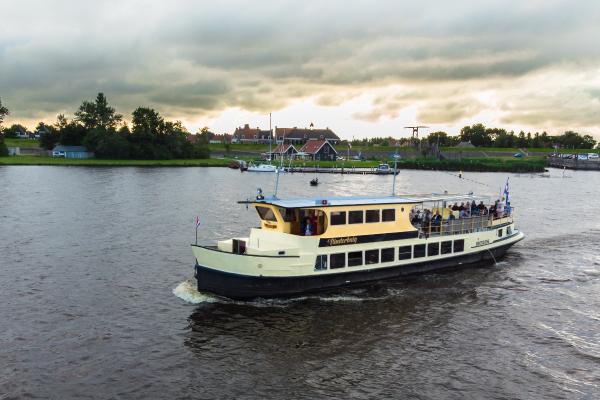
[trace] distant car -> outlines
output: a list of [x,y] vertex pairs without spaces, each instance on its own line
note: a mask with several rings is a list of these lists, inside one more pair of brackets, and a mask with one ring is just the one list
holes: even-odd
[[588,155],[586,154],[578,154],[577,157],[580,160],[588,160]]
[[516,153],[512,156],[519,158],[521,158],[525,156],[523,153],[517,152],[519,153]]
[[343,157],[338,156],[337,159],[337,161],[345,161],[345,158]]
[[600,157],[597,153],[589,153],[587,154],[588,158],[589,159],[599,159]]

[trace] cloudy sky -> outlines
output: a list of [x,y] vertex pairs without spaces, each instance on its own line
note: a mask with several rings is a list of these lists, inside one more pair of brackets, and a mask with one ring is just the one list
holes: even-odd
[[136,106],[151,106],[170,119],[180,119],[191,132],[206,125],[216,132],[228,132],[245,123],[268,128],[268,113],[273,112],[273,126],[328,126],[343,137],[384,136],[407,136],[406,125],[421,124],[456,134],[465,125],[480,122],[490,126],[558,133],[570,128],[600,138],[600,2],[591,0],[465,1],[309,1],[163,1],[0,0],[0,99],[12,112],[6,123],[21,122],[31,128],[40,120],[52,122],[59,112],[71,117],[83,99],[93,99],[102,90],[118,111],[128,117]]

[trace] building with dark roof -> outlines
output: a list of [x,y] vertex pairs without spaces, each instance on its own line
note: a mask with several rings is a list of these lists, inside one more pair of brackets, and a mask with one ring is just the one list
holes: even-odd
[[314,160],[326,160],[335,161],[337,158],[337,152],[329,140],[308,140],[304,146],[299,150],[298,156],[302,156]]
[[282,144],[284,143],[280,143],[270,154],[272,160],[282,155],[284,156],[282,157],[289,157],[294,155],[298,153],[298,151],[294,146],[293,144],[288,143]]
[[310,140],[327,140],[333,144],[336,144],[340,142],[340,138],[329,128],[322,129],[306,128],[281,128],[275,127],[275,137],[277,138],[277,142],[285,141],[294,144],[304,144]]

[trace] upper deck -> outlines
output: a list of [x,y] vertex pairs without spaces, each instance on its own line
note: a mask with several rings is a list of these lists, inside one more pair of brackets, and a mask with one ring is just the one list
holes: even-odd
[[[373,197],[334,197],[310,199],[294,199],[286,200],[275,198],[260,199],[240,203],[252,204],[256,209],[261,220],[261,229],[300,236],[319,236],[323,238],[334,238],[364,235],[405,233],[406,238],[423,234],[425,224],[438,223],[442,225],[442,221],[433,221],[433,216],[437,214],[442,220],[467,217],[449,209],[454,204],[467,204],[466,210],[470,210],[471,204],[478,201],[483,205],[483,199],[489,202],[489,196],[479,196],[471,194],[433,194]],[[413,219],[413,214],[417,209],[428,212],[429,221],[421,221],[417,224]],[[481,230],[485,224],[477,211],[479,221],[478,226]],[[449,229],[450,233],[456,229]],[[465,231],[461,228],[456,230]]]

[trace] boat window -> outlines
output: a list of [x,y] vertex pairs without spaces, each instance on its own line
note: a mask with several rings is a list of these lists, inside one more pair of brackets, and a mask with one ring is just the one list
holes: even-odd
[[285,223],[286,222],[295,222],[296,220],[296,214],[294,209],[280,208],[279,207],[279,211]]
[[512,230],[511,226],[508,226],[506,230],[507,235],[511,235],[512,234]]
[[456,252],[460,252],[464,251],[464,239],[459,239],[461,240],[455,240],[454,243],[454,247],[453,251]]
[[379,251],[380,250],[377,249],[373,250],[369,250],[365,251],[365,264],[375,264],[379,263]]
[[331,225],[341,225],[346,224],[346,212],[344,211],[332,211],[334,212],[330,212],[330,219]]
[[336,253],[330,255],[330,267],[331,269],[340,268],[344,268],[346,265],[346,254],[344,253]]
[[326,270],[327,268],[327,255],[317,255],[315,265],[315,271]]
[[418,258],[425,257],[425,244],[421,244],[417,245],[414,245],[414,258]]
[[429,243],[428,246],[428,256],[435,256],[439,254],[439,242],[435,242],[437,243]]
[[398,248],[399,252],[399,256],[398,259],[400,260],[411,259],[412,257],[412,247],[410,246],[402,246]]
[[498,237],[502,237],[503,233],[503,229],[499,229],[497,233]]
[[443,241],[441,244],[441,254],[448,254],[452,253],[452,241]]
[[365,222],[368,223],[376,223],[380,222],[380,210],[366,210]]
[[348,255],[348,266],[350,267],[355,266],[359,266],[363,264],[363,255],[362,251],[359,251],[355,252],[349,252]]
[[381,262],[390,262],[394,261],[394,248],[383,248],[385,249],[381,249]]
[[350,224],[354,224],[363,223],[363,211],[361,210],[359,211],[349,211],[348,222]]
[[271,221],[277,221],[272,209],[268,207],[258,206],[257,205],[256,209],[261,219]]
[[382,212],[382,221],[384,222],[395,221],[395,209],[383,209]]

